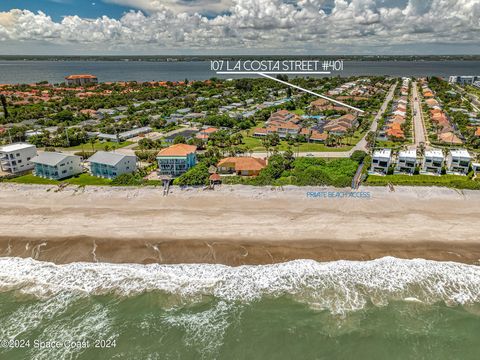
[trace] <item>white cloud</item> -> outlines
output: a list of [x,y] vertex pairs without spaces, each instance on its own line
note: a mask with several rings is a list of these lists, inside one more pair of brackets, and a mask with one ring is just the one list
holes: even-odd
[[[102,49],[106,51],[146,51],[159,54],[162,49],[190,50],[198,52],[214,49],[221,50],[236,49],[240,52],[246,49],[275,50],[286,52],[318,51],[327,52],[332,50],[351,54],[352,49],[368,49],[429,43],[478,45],[478,34],[480,30],[480,0],[410,0],[402,5],[384,6],[385,0],[302,0],[285,2],[281,0],[235,0],[231,2],[202,0],[195,1],[181,0],[110,0],[148,10],[148,12],[132,11],[125,14],[118,20],[104,16],[96,19],[87,19],[76,16],[67,16],[60,22],[53,21],[48,15],[41,12],[33,13],[27,10],[12,10],[0,13],[0,41],[36,41],[54,44],[79,44],[86,49]],[[211,9],[228,9],[228,13],[209,18],[196,11],[186,11],[208,3]],[[332,11],[327,13],[323,10],[326,5],[333,5]]]
[[166,9],[172,10],[176,12],[201,13],[220,13],[229,9],[232,4],[232,0],[104,0],[108,3],[112,3],[137,9],[140,9],[149,13],[154,12],[162,11]]

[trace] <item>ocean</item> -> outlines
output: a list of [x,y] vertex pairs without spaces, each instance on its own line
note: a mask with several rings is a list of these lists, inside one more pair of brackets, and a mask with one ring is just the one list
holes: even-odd
[[[204,80],[213,77],[223,77],[210,70],[210,62],[206,61],[176,62],[121,61],[0,61],[0,84],[4,83],[11,84],[47,81],[51,83],[59,83],[64,81],[65,76],[72,74],[78,74],[87,73],[96,75],[100,82],[127,81],[182,81],[186,79],[191,80]],[[453,61],[345,61],[344,70],[334,74],[343,77],[367,75],[408,76],[434,76],[447,77],[451,75],[480,75],[480,61]],[[233,77],[231,74],[222,78]]]
[[310,260],[301,260],[272,265],[230,267],[222,265],[147,265],[91,263],[76,263],[61,265],[20,258],[0,258],[0,359],[163,359],[246,359],[251,360],[280,359],[402,359],[480,359],[480,266],[422,260],[406,260],[388,257],[377,260],[360,262],[340,261],[321,263]]

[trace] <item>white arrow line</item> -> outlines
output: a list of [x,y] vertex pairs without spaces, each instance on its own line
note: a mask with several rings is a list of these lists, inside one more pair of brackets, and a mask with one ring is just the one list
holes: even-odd
[[364,111],[355,107],[349,105],[344,103],[328,97],[314,92],[300,87],[282,80],[276,78],[266,74],[258,72],[257,74],[264,77],[278,82],[289,86],[305,92],[314,95],[332,102],[359,112],[364,114]]

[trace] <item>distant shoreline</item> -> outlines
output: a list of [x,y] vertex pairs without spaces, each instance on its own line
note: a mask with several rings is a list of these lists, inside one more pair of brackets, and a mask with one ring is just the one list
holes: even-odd
[[351,61],[389,61],[393,62],[402,61],[411,61],[415,62],[426,61],[480,61],[480,54],[475,55],[367,55],[268,55],[194,55],[190,56],[176,55],[96,55],[89,56],[81,55],[0,55],[0,61],[100,61],[112,61],[153,62],[189,62],[193,61],[228,60],[259,59],[340,59]]
[[350,198],[312,199],[306,196],[307,191],[340,191],[336,189],[288,187],[282,190],[268,187],[224,186],[214,191],[203,191],[199,189],[181,190],[175,187],[169,196],[163,197],[160,188],[112,188],[92,187],[80,189],[74,186],[57,192],[53,186],[0,184],[0,256],[32,257],[39,260],[66,263],[79,261],[125,263],[217,263],[230,265],[274,263],[297,259],[334,260],[367,260],[388,256],[462,262],[476,264],[480,259],[479,223],[480,211],[480,193],[473,191],[458,191],[442,188],[419,188],[397,187],[394,193],[384,188],[363,187],[360,191],[372,193],[369,199]]

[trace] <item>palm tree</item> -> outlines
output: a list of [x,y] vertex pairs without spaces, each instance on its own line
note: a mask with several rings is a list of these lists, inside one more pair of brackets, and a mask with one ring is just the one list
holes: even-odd
[[89,141],[91,145],[92,148],[92,152],[95,152],[95,146],[96,140],[93,136]]

